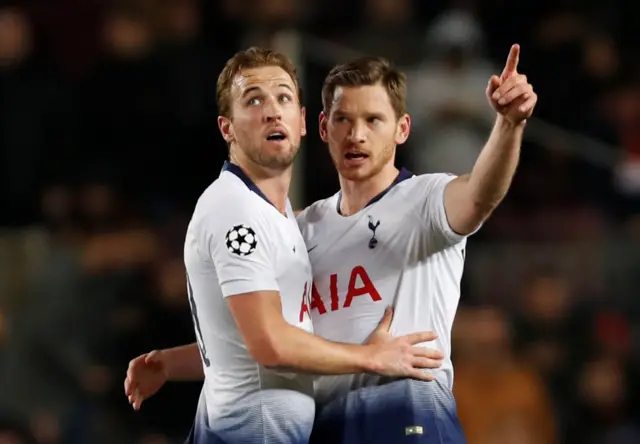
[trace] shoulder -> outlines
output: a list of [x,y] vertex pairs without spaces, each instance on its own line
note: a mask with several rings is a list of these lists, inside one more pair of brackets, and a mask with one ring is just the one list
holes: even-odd
[[335,211],[338,199],[338,192],[336,194],[326,199],[320,200],[315,202],[301,212],[296,219],[301,233],[306,243],[307,242],[319,234],[326,231],[321,225],[333,211]]
[[264,228],[267,224],[264,207],[254,193],[242,184],[238,184],[223,175],[209,186],[199,198],[194,211],[190,225],[191,229],[200,233],[205,232],[214,233],[222,231],[226,232],[236,227]]
[[413,204],[419,205],[439,195],[443,194],[447,184],[458,176],[446,173],[431,173],[429,174],[414,175],[397,184],[390,192],[391,201],[401,203],[401,206],[407,208]]
[[331,211],[336,208],[337,202],[338,192],[331,197],[317,201],[310,205],[299,213],[296,218],[299,226],[302,226],[315,223],[319,221]]
[[430,173],[426,174],[416,175],[402,183],[408,190],[421,189],[430,189],[447,184],[458,177],[456,175],[448,173]]

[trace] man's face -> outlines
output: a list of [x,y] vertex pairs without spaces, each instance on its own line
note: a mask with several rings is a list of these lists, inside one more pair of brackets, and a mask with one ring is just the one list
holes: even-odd
[[330,112],[328,116],[321,112],[320,117],[320,134],[323,141],[328,144],[332,159],[341,177],[350,180],[366,180],[378,174],[386,165],[393,165],[396,145],[406,142],[410,128],[410,120],[408,114],[397,118],[385,88],[379,84],[369,86],[347,87],[337,87],[334,94]]
[[239,149],[249,160],[263,167],[273,169],[283,169],[290,166],[300,146],[301,138],[306,134],[305,111],[301,106],[295,85],[289,74],[280,67],[270,66],[244,70],[236,75],[232,84],[230,94],[232,118],[218,117],[218,124],[221,132],[226,141]]

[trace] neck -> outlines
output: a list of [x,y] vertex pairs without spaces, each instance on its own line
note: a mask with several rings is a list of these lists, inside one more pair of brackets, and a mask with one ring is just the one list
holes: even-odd
[[245,156],[232,153],[230,156],[230,161],[240,167],[249,178],[281,213],[286,215],[286,206],[292,174],[292,165],[282,169],[273,169],[261,166],[252,161]]
[[376,196],[381,193],[392,184],[399,174],[399,170],[391,163],[384,167],[381,171],[367,179],[363,180],[350,180],[341,176],[339,177],[342,196],[340,204],[340,211],[343,216],[350,216],[360,211]]

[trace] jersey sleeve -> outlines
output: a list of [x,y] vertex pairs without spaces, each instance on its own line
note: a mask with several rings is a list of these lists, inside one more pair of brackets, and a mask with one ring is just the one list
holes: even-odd
[[444,200],[444,193],[447,186],[451,181],[457,178],[457,176],[444,173],[437,173],[435,174],[427,174],[416,177],[417,181],[414,197],[418,199],[417,211],[419,216],[427,228],[436,236],[444,240],[447,244],[452,245],[459,243],[467,237],[454,231],[451,227],[447,217]]
[[269,224],[264,214],[253,211],[239,202],[226,207],[223,215],[208,214],[202,221],[200,238],[214,265],[223,296],[227,297],[248,292],[263,291],[279,291],[275,264],[276,260],[275,250],[270,242],[269,229]]

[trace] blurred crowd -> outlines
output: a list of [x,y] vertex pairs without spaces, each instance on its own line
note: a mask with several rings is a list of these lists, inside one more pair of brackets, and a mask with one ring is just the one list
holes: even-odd
[[[535,119],[530,122],[520,168],[509,196],[480,233],[470,241],[461,305],[454,328],[455,391],[461,418],[471,444],[636,444],[640,442],[640,301],[636,292],[640,278],[640,39],[631,0],[510,2],[505,0],[323,0],[124,0],[105,2],[96,0],[0,1],[0,444],[166,444],[182,442],[192,422],[200,386],[196,383],[169,384],[136,414],[127,403],[122,385],[128,361],[142,352],[194,341],[182,260],[183,233],[198,195],[218,174],[227,152],[216,126],[215,80],[227,57],[250,44],[275,47],[291,53],[301,71],[311,127],[320,108],[320,84],[332,65],[360,53],[387,56],[408,72],[413,133],[408,144],[400,148],[398,163],[417,173],[444,171],[460,173],[470,170],[494,120],[483,93],[490,75],[500,71],[512,42],[521,43],[520,71],[526,74],[540,97]],[[300,158],[298,207],[336,192],[337,180],[325,148],[313,130],[309,133]]]

